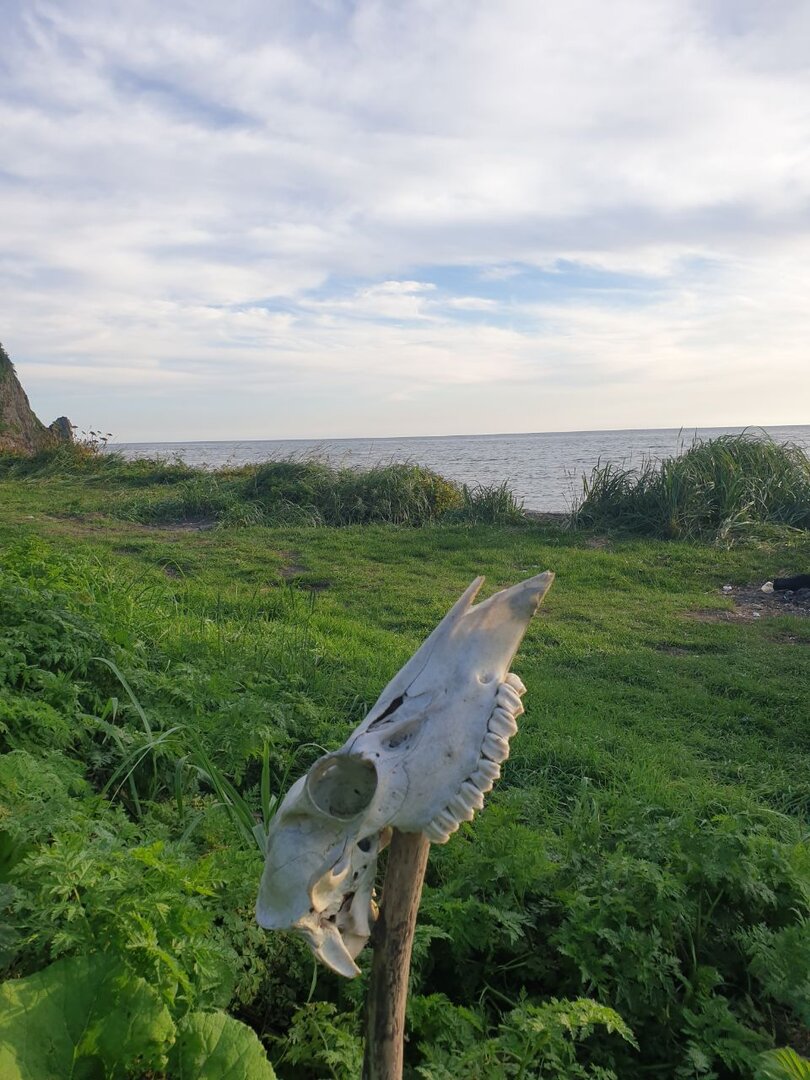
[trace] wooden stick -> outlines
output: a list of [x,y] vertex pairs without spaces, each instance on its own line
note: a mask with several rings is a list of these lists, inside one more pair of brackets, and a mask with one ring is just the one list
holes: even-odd
[[379,916],[374,928],[372,938],[374,952],[366,1005],[366,1040],[362,1080],[402,1080],[403,1070],[405,1014],[413,939],[416,921],[428,859],[430,843],[421,833],[404,833],[394,830],[388,861]]

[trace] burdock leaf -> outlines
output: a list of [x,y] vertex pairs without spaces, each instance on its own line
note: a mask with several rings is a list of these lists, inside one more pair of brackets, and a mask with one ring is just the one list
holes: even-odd
[[222,1012],[208,1013],[194,1012],[187,1015],[178,1025],[177,1038],[169,1058],[169,1073],[176,1080],[276,1080],[276,1075],[256,1034],[244,1024]]
[[123,1077],[161,1068],[174,1037],[174,1025],[158,994],[143,979],[129,973],[116,958],[102,954],[62,959],[36,974],[0,985],[0,1076],[5,1080],[43,1080],[56,1077],[66,1080],[90,1080]]

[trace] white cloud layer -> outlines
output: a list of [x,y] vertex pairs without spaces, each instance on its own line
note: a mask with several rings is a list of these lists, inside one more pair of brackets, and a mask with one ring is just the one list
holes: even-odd
[[500,0],[346,0],[235,0],[230,4],[109,0],[9,0],[0,73],[0,335],[43,417],[65,411],[82,426],[102,425],[123,439],[329,436],[804,422],[810,421],[810,62],[810,6],[802,0],[615,0]]

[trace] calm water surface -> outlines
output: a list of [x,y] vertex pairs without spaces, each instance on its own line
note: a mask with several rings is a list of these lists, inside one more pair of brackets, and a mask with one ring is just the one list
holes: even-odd
[[[211,467],[261,462],[278,458],[318,456],[336,464],[364,467],[384,463],[408,461],[429,467],[451,479],[473,485],[507,483],[529,510],[566,511],[581,490],[583,473],[588,473],[599,460],[634,466],[647,457],[658,458],[673,455],[696,435],[706,439],[741,428],[704,428],[679,431],[675,429],[390,438],[327,440],[283,440],[116,444],[109,448],[122,451],[127,457],[179,457],[190,465]],[[810,425],[767,428],[768,434],[780,441],[790,440],[810,451]]]

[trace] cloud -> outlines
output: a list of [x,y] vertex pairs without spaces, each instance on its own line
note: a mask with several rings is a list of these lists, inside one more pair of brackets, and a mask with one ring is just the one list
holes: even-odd
[[470,296],[460,296],[452,298],[447,301],[447,306],[451,309],[455,309],[463,311],[495,312],[498,306],[495,300],[482,297]]
[[[601,406],[610,411],[601,427],[690,422],[697,395],[718,409],[708,423],[804,420],[810,377],[804,354],[810,238],[810,76],[800,44],[810,34],[810,10],[806,4],[619,0],[615,3],[449,0],[327,2],[234,0],[226,20],[212,0],[181,3],[11,0],[0,79],[4,158],[0,181],[0,329],[43,414],[73,410],[81,424],[102,422],[129,437],[169,437],[153,407],[158,396],[183,392],[185,433],[226,437],[248,422],[254,434],[334,433],[341,408],[358,435],[370,430],[518,430],[586,426]],[[103,389],[104,418],[82,415],[91,383]],[[538,415],[538,403],[558,394],[554,416]],[[780,380],[793,391],[778,401],[767,393]],[[464,410],[449,403],[463,388]]]

